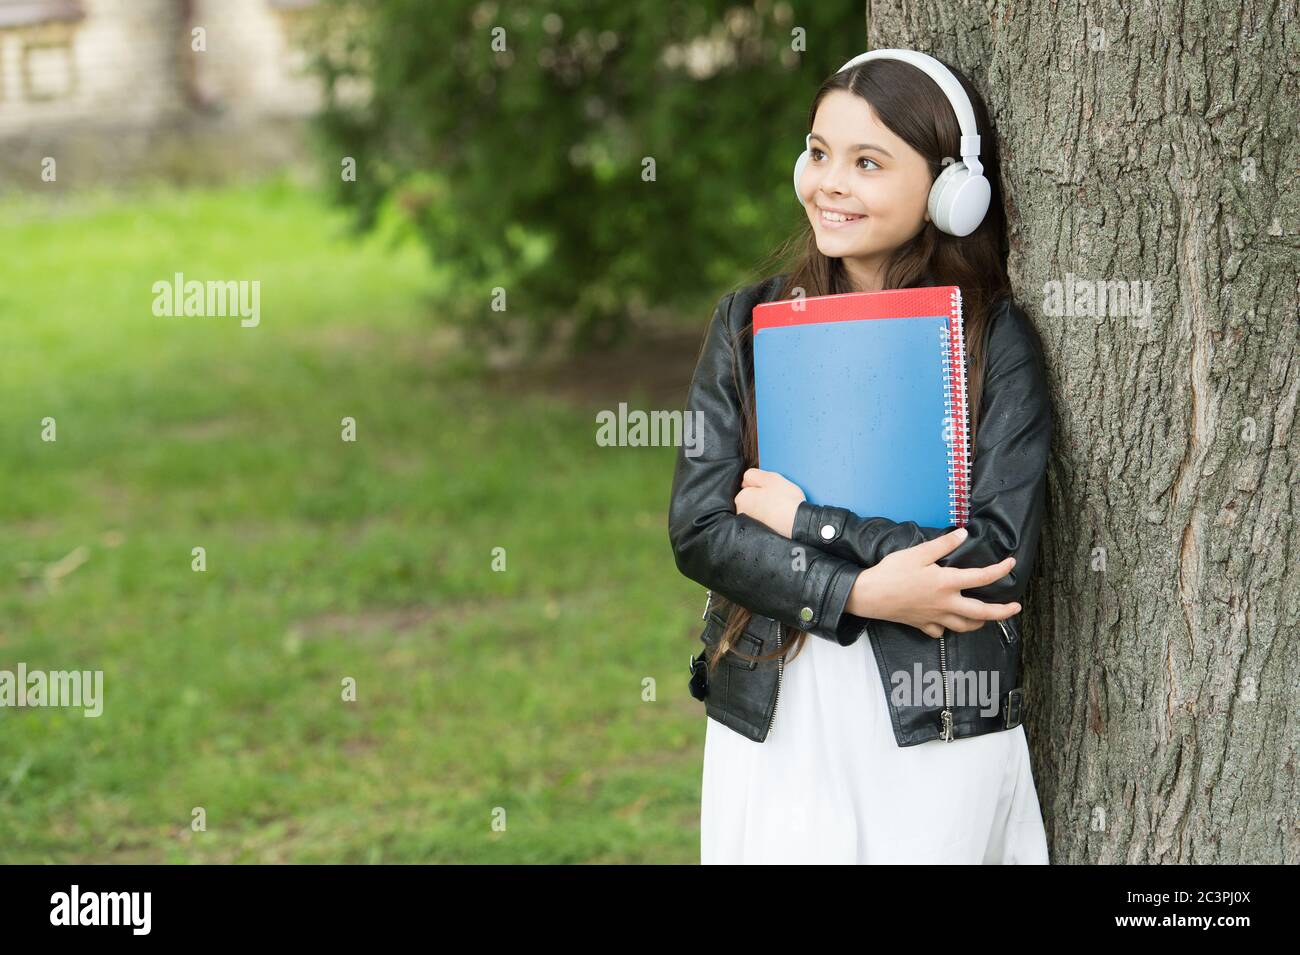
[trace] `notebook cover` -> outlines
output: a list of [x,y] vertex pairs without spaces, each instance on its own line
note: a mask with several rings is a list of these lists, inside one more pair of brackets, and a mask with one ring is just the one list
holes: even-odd
[[755,395],[760,468],[777,471],[798,485],[811,503],[845,507],[864,517],[880,517],[932,527],[965,526],[969,510],[969,454],[965,349],[959,286],[943,286],[821,296],[759,304],[753,310]]

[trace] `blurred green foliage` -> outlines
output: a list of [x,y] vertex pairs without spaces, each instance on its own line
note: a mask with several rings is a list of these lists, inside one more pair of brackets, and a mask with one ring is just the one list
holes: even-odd
[[[387,215],[363,243],[347,235],[347,213],[285,180],[258,185],[70,199],[0,198],[0,405],[0,669],[103,670],[104,713],[88,719],[76,708],[0,707],[0,863],[697,862],[703,708],[686,693],[686,654],[696,648],[702,590],[677,572],[668,553],[663,514],[674,449],[597,446],[592,408],[530,387],[501,388],[451,361],[428,307],[444,295],[442,280]],[[154,317],[151,284],[181,268],[192,277],[246,276],[262,283],[262,323],[245,329],[235,317]],[[342,417],[357,420],[357,442],[341,441]],[[207,831],[191,831],[193,807],[207,811]],[[44,417],[57,419],[57,441],[41,440]],[[356,703],[341,700],[342,678],[356,680]],[[192,570],[194,546],[206,547],[207,571]],[[493,571],[495,547],[509,555],[505,571]],[[509,814],[506,831],[493,828],[498,806]]]
[[[500,4],[478,0],[336,0],[316,47],[330,102],[320,122],[339,196],[367,227],[386,200],[395,200],[413,216],[432,257],[457,275],[452,317],[499,338],[525,330],[537,342],[568,322],[580,343],[618,338],[644,308],[694,311],[732,286],[800,224],[800,210],[791,197],[790,171],[802,142],[810,99],[824,77],[865,46],[865,15],[859,3],[792,4],[774,2],[573,0]],[[357,160],[356,182],[341,181],[341,156]],[[507,310],[491,310],[492,289],[506,289]],[[643,178],[647,158],[654,161],[654,181]]]

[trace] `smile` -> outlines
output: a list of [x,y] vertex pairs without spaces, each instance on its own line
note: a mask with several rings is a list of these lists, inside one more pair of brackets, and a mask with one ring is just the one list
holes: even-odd
[[856,215],[841,213],[819,208],[819,218],[822,224],[829,228],[843,228],[866,218],[866,215]]

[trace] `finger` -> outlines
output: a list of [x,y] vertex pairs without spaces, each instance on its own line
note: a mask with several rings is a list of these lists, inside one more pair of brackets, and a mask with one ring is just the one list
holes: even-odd
[[933,638],[938,638],[943,636],[944,628],[937,624],[926,624],[921,629],[928,635]]
[[1015,559],[1012,555],[997,563],[983,567],[967,568],[946,568],[957,576],[953,578],[959,582],[959,589],[967,589],[995,582],[1010,573],[1015,564]]
[[744,473],[742,477],[742,486],[749,487],[756,487],[761,486],[766,483],[765,472],[757,468],[749,468]]
[[968,534],[965,528],[958,528],[932,540],[916,545],[911,549],[928,563],[935,562],[955,549],[967,538]]
[[1021,606],[1020,602],[1000,603],[986,602],[972,597],[958,596],[950,606],[951,612],[973,619],[983,621],[1005,619],[1020,612]]
[[979,629],[984,625],[985,621],[966,617],[955,614],[948,614],[941,621],[947,629],[956,632],[970,632]]

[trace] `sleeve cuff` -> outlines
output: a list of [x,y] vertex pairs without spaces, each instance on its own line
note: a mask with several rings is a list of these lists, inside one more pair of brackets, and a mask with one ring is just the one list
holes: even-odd
[[848,512],[842,508],[816,505],[804,500],[798,504],[792,531],[792,540],[810,546],[826,548],[838,542],[843,535]]
[[847,562],[832,571],[834,575],[826,588],[821,602],[820,611],[806,627],[810,633],[844,646],[854,643],[859,638],[866,620],[845,612],[845,607],[861,568]]
[[819,543],[812,529],[814,525],[817,507],[806,500],[798,504],[792,529],[791,538],[796,542],[811,546],[815,546]]

